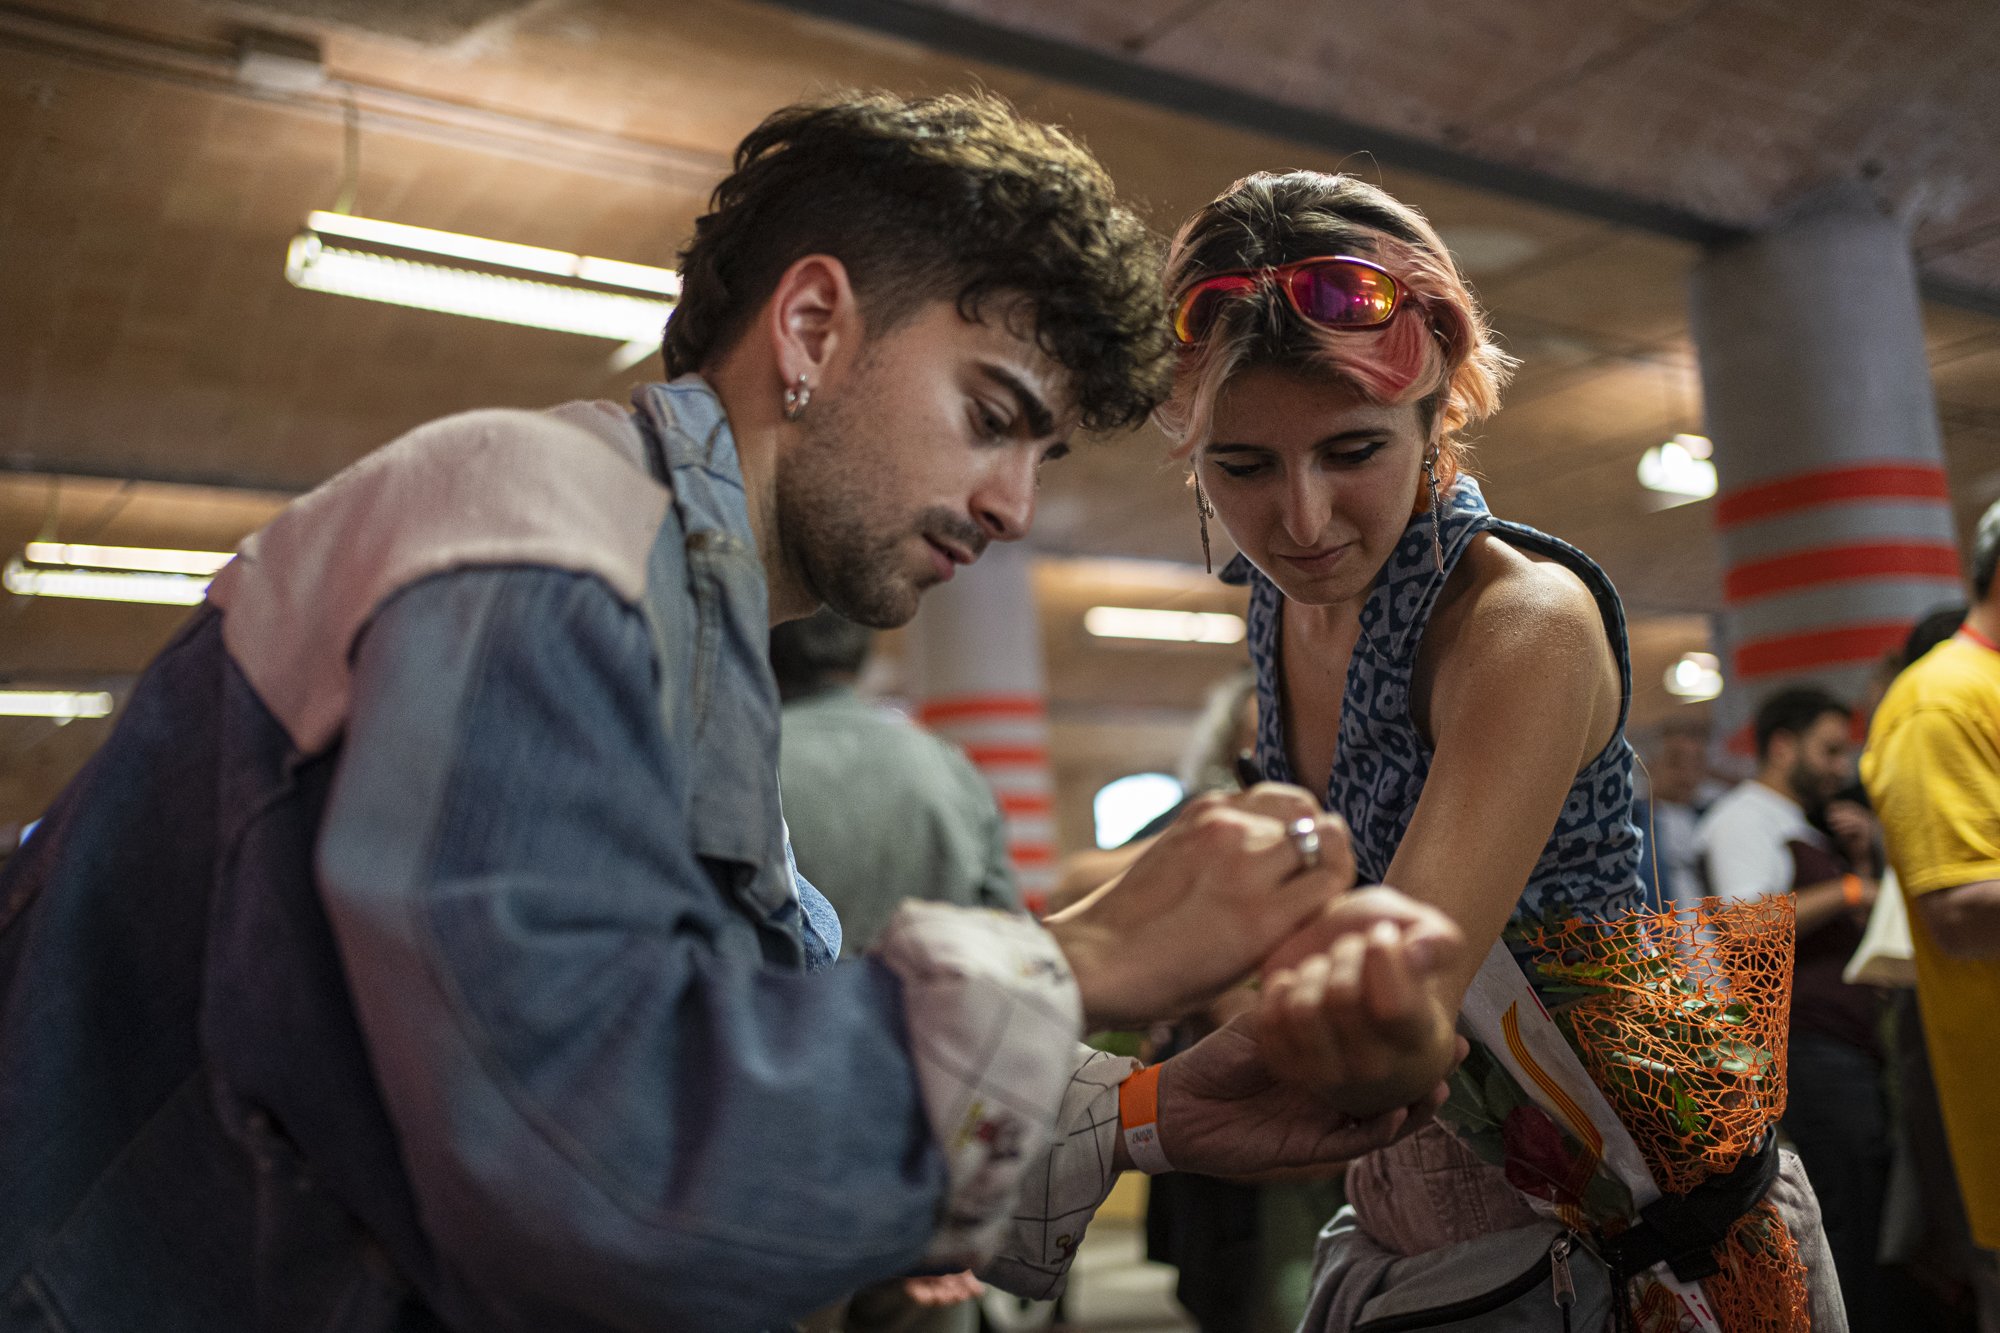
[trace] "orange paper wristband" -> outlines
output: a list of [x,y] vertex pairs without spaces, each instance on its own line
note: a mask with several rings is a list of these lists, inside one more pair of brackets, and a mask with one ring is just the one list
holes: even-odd
[[1861,877],[1850,873],[1842,877],[1842,886],[1844,902],[1849,906],[1858,906],[1862,902],[1864,887]]
[[1132,1165],[1150,1175],[1173,1170],[1161,1147],[1157,1128],[1158,1108],[1158,1081],[1162,1065],[1155,1064],[1141,1069],[1119,1085],[1120,1124]]

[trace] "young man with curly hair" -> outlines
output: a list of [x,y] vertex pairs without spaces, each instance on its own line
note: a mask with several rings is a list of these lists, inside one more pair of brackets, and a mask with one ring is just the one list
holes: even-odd
[[[1167,344],[1155,245],[1083,149],[988,98],[863,96],[779,111],[749,136],[684,257],[685,290],[665,343],[671,381],[639,390],[631,411],[605,404],[470,413],[425,425],[340,474],[248,539],[191,622],[140,679],[111,738],[0,877],[0,1327],[81,1330],[763,1329],[877,1278],[978,1266],[1017,1289],[1047,1290],[1125,1153],[1118,1102],[1132,1065],[1078,1048],[1083,1024],[1132,1024],[1201,1004],[1283,944],[1338,937],[1349,977],[1309,963],[1269,979],[1264,1027],[1298,1041],[1342,1023],[1328,1059],[1441,1073],[1451,1054],[1412,1036],[1413,992],[1453,948],[1451,927],[1384,892],[1353,894],[1343,831],[1298,790],[1270,787],[1201,803],[1114,887],[1045,924],[933,903],[904,909],[867,959],[836,965],[838,921],[792,868],[776,791],[778,703],[764,655],[768,626],[826,605],[872,626],[907,621],[922,591],[1029,526],[1037,474],[1076,430],[1136,423],[1165,389]],[[1165,1065],[1132,1143],[1212,1174],[1320,1164],[1384,1141],[1406,1109],[1351,1105],[1352,1125],[1273,1081],[1243,1028]]]

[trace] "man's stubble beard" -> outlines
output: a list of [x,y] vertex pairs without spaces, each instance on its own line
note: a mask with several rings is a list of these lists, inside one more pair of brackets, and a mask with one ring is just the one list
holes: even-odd
[[839,403],[823,400],[807,412],[800,443],[778,469],[775,490],[776,530],[786,563],[810,595],[844,617],[870,628],[887,629],[905,625],[916,613],[920,589],[901,567],[897,552],[911,531],[886,513],[857,458],[863,455],[861,429]]

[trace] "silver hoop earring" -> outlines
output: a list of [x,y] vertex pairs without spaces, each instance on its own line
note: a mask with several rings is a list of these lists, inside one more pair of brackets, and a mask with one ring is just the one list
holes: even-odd
[[786,420],[794,422],[800,419],[808,407],[812,394],[812,390],[806,373],[802,372],[798,375],[796,386],[785,389],[783,399],[783,415]]
[[1190,475],[1193,485],[1198,518],[1198,522],[1206,572],[1213,573],[1210,540],[1208,528],[1208,519],[1214,515],[1215,511],[1202,488],[1197,475]]
[[1444,569],[1444,560],[1441,541],[1441,525],[1442,505],[1435,472],[1436,452],[1425,457],[1424,469],[1429,495],[1429,504],[1434,561],[1440,574]]

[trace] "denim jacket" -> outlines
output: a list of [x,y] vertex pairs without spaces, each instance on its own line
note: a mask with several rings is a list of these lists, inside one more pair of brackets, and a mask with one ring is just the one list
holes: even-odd
[[[252,536],[191,621],[140,679],[112,736],[0,874],[0,1330],[77,1330],[760,1329],[898,1270],[980,1262],[999,1244],[1026,1167],[1046,1158],[1056,1114],[1103,1120],[1104,1096],[1079,1093],[1076,990],[1051,940],[1033,924],[935,906],[890,928],[882,957],[836,966],[838,922],[792,869],[777,796],[777,699],[766,664],[766,596],[732,438],[714,394],[694,377],[640,391],[633,415],[599,404],[476,413],[430,424],[360,462]],[[1058,1277],[1068,1251],[1038,1233],[1028,1268]]]

